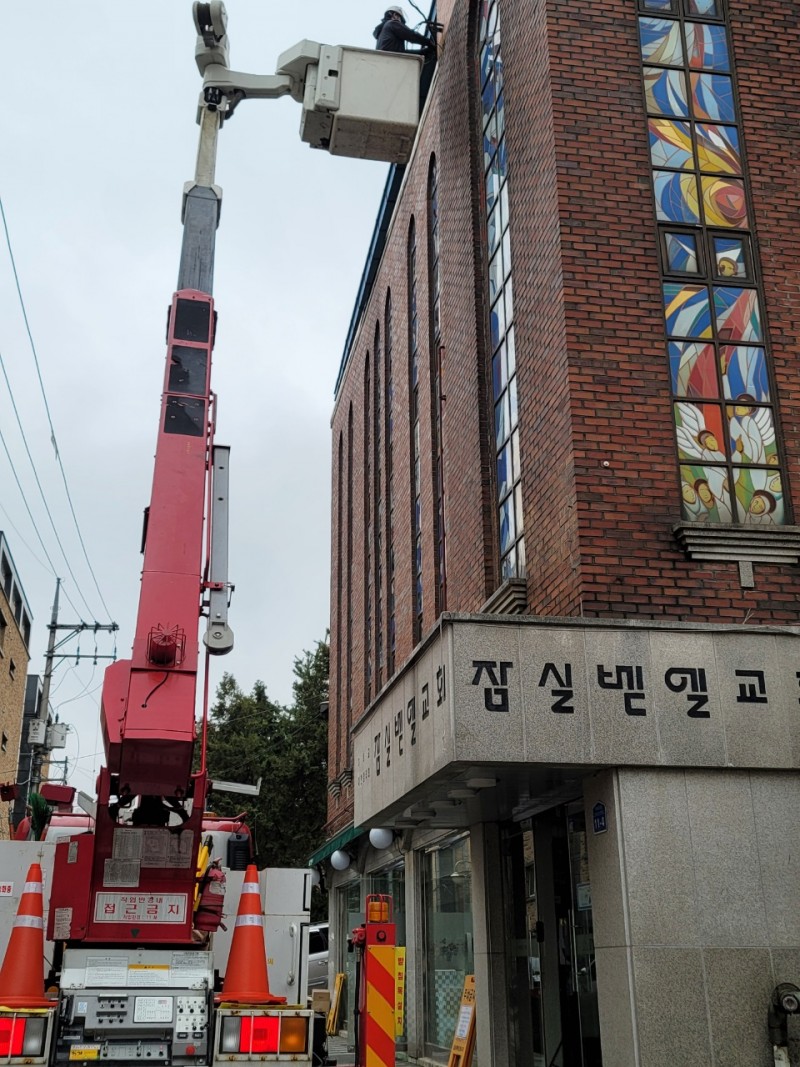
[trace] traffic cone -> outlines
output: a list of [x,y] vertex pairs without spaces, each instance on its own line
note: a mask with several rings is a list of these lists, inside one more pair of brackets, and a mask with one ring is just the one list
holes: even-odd
[[30,866],[17,913],[0,972],[0,1007],[15,1008],[36,1008],[52,1006],[55,1002],[44,997],[43,967],[44,941],[42,876],[41,866],[35,863]]
[[250,864],[246,869],[222,992],[217,998],[218,1002],[226,1002],[257,1005],[286,1003],[286,998],[272,995],[269,989],[264,932],[264,917],[261,911],[257,867]]

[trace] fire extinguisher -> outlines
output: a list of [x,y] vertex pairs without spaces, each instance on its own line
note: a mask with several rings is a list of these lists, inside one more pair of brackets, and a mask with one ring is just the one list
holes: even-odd
[[207,932],[216,932],[219,928],[226,929],[222,922],[226,883],[226,877],[219,860],[215,860],[207,867],[200,884],[200,892],[198,904],[195,912],[194,925],[197,930]]

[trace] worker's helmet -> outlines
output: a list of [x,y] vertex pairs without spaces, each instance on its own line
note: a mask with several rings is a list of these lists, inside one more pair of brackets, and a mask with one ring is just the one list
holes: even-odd
[[398,5],[393,5],[388,7],[387,6],[385,13],[386,17],[393,13],[399,15],[401,19],[404,24],[406,23],[406,18],[405,13],[402,7]]

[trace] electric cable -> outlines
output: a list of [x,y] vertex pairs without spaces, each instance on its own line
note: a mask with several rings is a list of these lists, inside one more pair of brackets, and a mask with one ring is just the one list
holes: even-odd
[[[39,364],[38,355],[32,334],[18,274],[2,198],[0,196],[0,213],[8,252],[20,306],[34,361],[51,435],[51,440],[62,479],[68,503],[84,558],[101,603],[109,620],[112,621],[110,612],[101,591],[89,557],[74,507],[64,467],[62,462]],[[86,602],[67,560],[68,570],[72,576],[82,600]],[[86,605],[89,615],[93,614],[87,603]],[[30,459],[27,442],[24,443]],[[16,407],[12,396],[12,401],[16,415]],[[36,475],[37,485],[39,484],[38,474]],[[5,376],[5,366],[3,372]]]

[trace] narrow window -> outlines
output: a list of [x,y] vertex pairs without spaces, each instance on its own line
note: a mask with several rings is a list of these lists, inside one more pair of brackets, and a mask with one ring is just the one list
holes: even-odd
[[779,526],[787,521],[777,423],[758,262],[752,246],[752,218],[731,50],[723,0],[640,0],[639,34],[663,290],[663,305],[683,517],[692,522]]
[[412,217],[409,232],[407,258],[408,304],[408,335],[411,464],[412,538],[412,601],[414,605],[413,624],[413,640],[415,645],[421,639],[423,623],[422,544],[421,458],[419,391],[419,333],[417,291],[417,253],[415,225]]
[[526,568],[515,346],[507,147],[505,133],[505,107],[499,9],[498,2],[484,2],[481,6],[479,37],[483,165],[482,192],[485,210],[485,238],[488,273],[487,280],[494,438],[501,579],[525,577]]
[[443,415],[442,362],[444,350],[442,342],[441,325],[440,247],[438,173],[436,158],[432,155],[429,170],[428,195],[428,242],[431,405],[431,422],[433,449],[434,499],[436,503],[434,518],[434,533],[437,548],[435,562],[436,616],[446,609],[445,497],[443,446]]
[[344,442],[342,432],[339,436],[337,473],[337,560],[336,593],[337,629],[336,652],[336,694],[337,704],[336,727],[336,752],[334,764],[334,775],[337,776],[341,769],[342,737],[343,722],[342,651],[345,641],[343,606],[343,569],[344,563],[343,552],[344,494]]
[[363,436],[363,551],[365,594],[364,629],[364,701],[366,707],[372,700],[373,663],[372,659],[374,583],[372,545],[372,448],[371,436],[372,426],[371,403],[372,399],[370,369],[370,357],[368,352],[365,361],[363,391],[363,409],[364,413]]
[[375,591],[375,688],[377,693],[383,685],[385,660],[384,641],[384,542],[383,531],[385,519],[385,503],[383,497],[383,473],[381,401],[381,336],[380,325],[376,322],[374,342],[374,378],[373,401],[374,487],[373,528]]
[[394,514],[393,420],[394,416],[393,369],[392,361],[393,337],[392,298],[389,290],[386,300],[384,320],[385,370],[385,402],[384,406],[386,490],[386,554],[388,626],[387,631],[387,677],[394,675],[396,651],[396,607],[395,582]]
[[352,657],[353,629],[353,601],[352,590],[353,546],[353,448],[354,441],[353,428],[353,410],[351,405],[349,409],[348,420],[347,467],[347,490],[346,511],[347,517],[346,552],[347,626],[346,643],[346,672],[348,727],[352,722],[353,705],[352,701],[353,685]]

